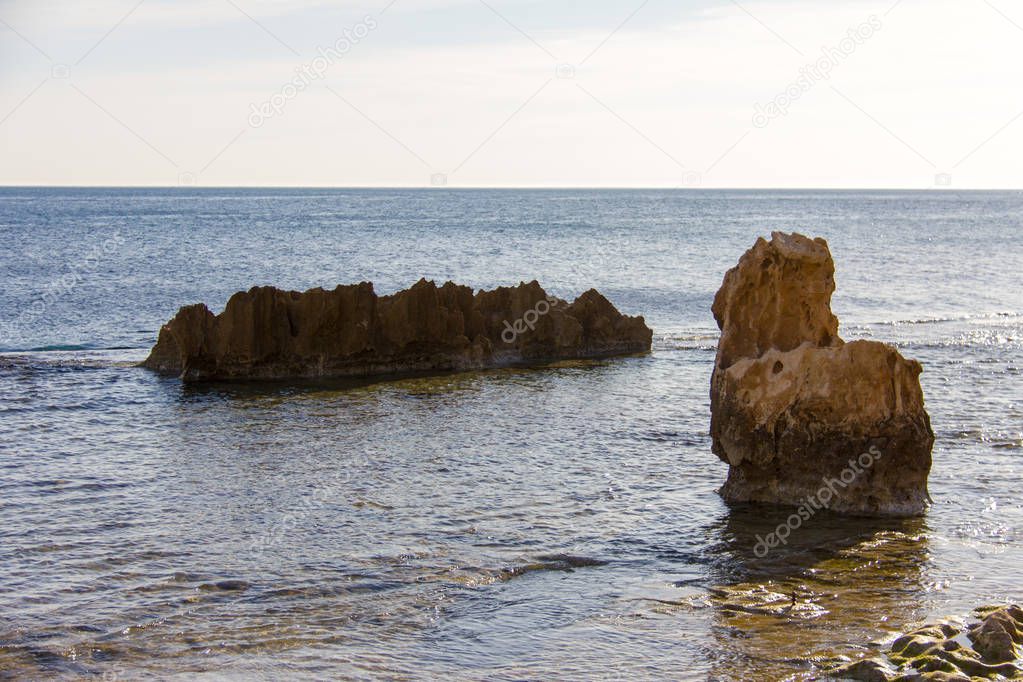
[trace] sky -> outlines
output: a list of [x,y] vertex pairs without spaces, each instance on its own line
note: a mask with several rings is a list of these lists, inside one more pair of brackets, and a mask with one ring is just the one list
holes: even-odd
[[1023,189],[1023,4],[1017,0],[589,0],[96,0],[92,2],[0,0],[0,185],[242,186],[822,188]]

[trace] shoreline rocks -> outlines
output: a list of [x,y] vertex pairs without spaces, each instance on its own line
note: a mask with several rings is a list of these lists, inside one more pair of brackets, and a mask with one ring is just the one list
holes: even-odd
[[714,453],[730,466],[727,481],[719,492],[728,501],[793,505],[809,515],[823,507],[839,513],[906,516],[921,514],[928,506],[927,482],[934,438],[919,381],[920,363],[905,359],[893,346],[873,341],[844,342],[838,335],[838,322],[829,305],[834,288],[834,263],[825,240],[775,232],[769,242],[761,238],[728,272],[714,300],[713,313],[721,332],[711,384],[711,432]]
[[972,679],[1023,679],[1021,655],[1023,643],[1023,609],[1016,605],[984,607],[976,611],[979,621],[967,626],[960,623],[947,621],[923,626],[895,639],[884,655],[861,659],[826,671],[826,678],[855,680],[863,682],[968,682]]
[[440,286],[423,278],[409,289],[379,297],[368,282],[338,287],[331,291],[315,288],[302,293],[261,286],[233,294],[222,313],[214,315],[203,303],[184,307],[161,330],[156,344],[142,366],[187,381],[363,377],[425,371],[458,371],[576,359],[609,357],[649,351],[653,334],[641,317],[624,316],[593,288],[570,303],[548,296],[536,281],[474,293],[471,288],[448,282]]

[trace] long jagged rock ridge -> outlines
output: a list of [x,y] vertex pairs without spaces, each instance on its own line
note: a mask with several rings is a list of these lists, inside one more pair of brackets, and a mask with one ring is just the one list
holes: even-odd
[[791,504],[810,514],[824,508],[843,513],[908,516],[922,513],[928,505],[927,481],[934,438],[919,381],[921,364],[903,357],[893,346],[863,339],[847,343],[838,336],[838,322],[829,305],[835,285],[834,265],[826,240],[774,232],[770,241],[761,238],[728,273],[713,302],[713,313],[721,332],[711,384],[711,431],[714,453],[730,466],[727,481],[720,492],[727,501]]
[[189,381],[306,378],[359,377],[421,371],[456,371],[569,359],[600,358],[649,351],[653,334],[641,317],[624,316],[605,298],[592,288],[570,303],[548,296],[536,281],[474,293],[471,288],[448,282],[441,286],[423,279],[410,288],[388,296],[377,296],[370,282],[338,287],[331,291],[315,288],[303,293],[259,286],[232,296],[221,314],[215,316],[203,303],[184,307],[160,330],[157,342],[142,366]]

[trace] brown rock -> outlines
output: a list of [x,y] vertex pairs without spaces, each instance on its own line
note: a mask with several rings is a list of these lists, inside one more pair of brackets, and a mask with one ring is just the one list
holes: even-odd
[[872,682],[966,682],[973,679],[1023,679],[1023,668],[1019,667],[1019,645],[1023,643],[1023,611],[1017,606],[997,606],[977,610],[982,619],[965,630],[960,626],[945,622],[928,625],[914,630],[896,639],[884,656],[877,656],[829,668],[825,672],[826,679],[845,679]]
[[1019,656],[1018,646],[1023,645],[1023,611],[1017,606],[1009,606],[994,610],[983,617],[981,622],[971,627],[968,635],[974,649],[982,655],[985,662],[995,664],[1015,661]]
[[302,293],[261,286],[233,295],[220,315],[214,316],[204,304],[186,306],[160,331],[157,343],[142,366],[167,374],[179,375],[185,381],[369,376],[403,372],[462,370],[575,358],[594,358],[649,351],[652,333],[641,317],[626,317],[594,289],[586,292],[571,304],[547,296],[537,282],[479,292],[449,282],[440,287],[422,279],[412,287],[389,296],[377,296],[371,283],[340,286],[331,291],[316,288]]
[[834,679],[854,680],[858,682],[890,682],[897,676],[893,668],[883,660],[875,658],[867,658],[846,664],[828,671],[827,678]]
[[920,514],[929,502],[926,485],[934,439],[918,378],[922,367],[888,345],[871,341],[844,342],[838,335],[838,320],[831,312],[830,299],[834,289],[834,266],[826,241],[795,234],[774,233],[770,242],[760,239],[726,275],[712,307],[721,332],[711,387],[713,452],[730,465],[727,482],[720,492],[728,500],[826,507],[837,512],[886,515]]

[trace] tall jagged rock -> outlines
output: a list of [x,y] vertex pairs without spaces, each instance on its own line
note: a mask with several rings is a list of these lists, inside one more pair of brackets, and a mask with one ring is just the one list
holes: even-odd
[[371,283],[340,286],[331,291],[316,288],[302,293],[261,286],[231,296],[224,311],[216,316],[203,304],[186,306],[161,329],[157,342],[143,366],[162,373],[178,375],[185,381],[369,376],[404,372],[462,370],[576,358],[593,358],[649,351],[652,333],[641,317],[624,316],[596,290],[587,291],[572,303],[549,297],[536,281],[474,294],[471,288],[449,282],[440,287],[423,279],[412,287],[389,296],[377,296]]
[[838,335],[838,319],[831,313],[830,300],[835,287],[833,261],[825,240],[775,232],[769,242],[761,238],[726,275],[712,306],[721,333],[711,384],[711,431],[714,453],[729,465],[728,479],[720,492],[726,500],[776,503],[804,507],[809,511],[825,507],[838,512],[878,515],[916,515],[928,505],[927,481],[934,438],[919,381],[921,364],[904,358],[893,346],[871,341],[844,342]]

